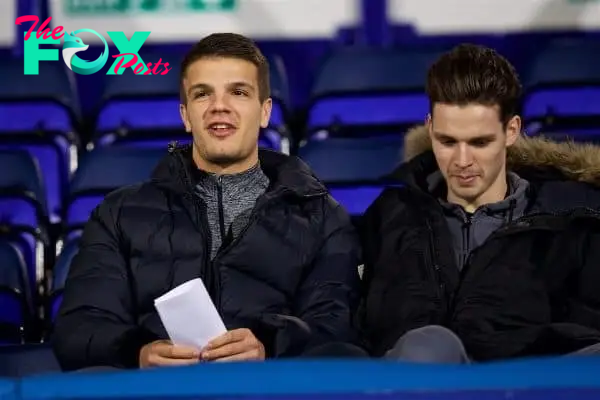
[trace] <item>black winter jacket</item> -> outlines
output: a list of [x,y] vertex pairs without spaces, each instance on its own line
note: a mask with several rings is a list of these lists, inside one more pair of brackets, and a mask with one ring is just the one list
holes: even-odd
[[191,150],[187,147],[171,150],[155,171],[150,181],[115,191],[94,211],[84,230],[79,251],[71,266],[60,311],[54,329],[54,349],[61,366],[66,370],[102,365],[130,368],[137,368],[139,352],[143,345],[168,336],[154,308],[153,300],[184,282],[198,277],[202,278],[228,329],[249,328],[265,346],[268,357],[284,357],[300,355],[309,348],[330,342],[351,342],[356,339],[351,320],[358,302],[359,282],[357,267],[360,259],[358,238],[345,211],[328,194],[325,188],[301,160],[269,151],[261,151],[259,155],[262,169],[271,181],[271,187],[259,199],[246,228],[233,242],[221,249],[214,260],[210,261],[209,231],[201,199],[193,193]]
[[393,176],[399,185],[386,189],[368,210],[361,224],[365,262],[364,278],[366,297],[361,314],[366,338],[374,355],[381,356],[407,331],[431,324],[443,325],[455,331],[462,339],[470,356],[479,361],[525,356],[563,354],[600,342],[600,194],[597,162],[600,148],[581,145],[555,143],[538,138],[521,138],[509,151],[509,168],[530,182],[529,201],[525,216],[513,221],[490,236],[486,242],[471,253],[469,260],[459,273],[448,227],[437,199],[428,192],[427,177],[438,169],[424,126],[408,133],[405,147],[411,160],[400,166]]

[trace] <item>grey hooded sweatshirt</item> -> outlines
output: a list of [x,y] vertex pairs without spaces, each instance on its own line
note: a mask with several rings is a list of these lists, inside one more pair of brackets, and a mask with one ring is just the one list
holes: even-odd
[[[472,214],[465,211],[463,207],[440,199],[446,220],[453,239],[453,246],[455,251],[457,265],[461,270],[467,262],[471,252],[484,243],[494,231],[524,215],[528,200],[527,194],[529,183],[515,174],[508,172],[508,189],[506,198],[499,202],[485,205],[478,208]],[[434,179],[434,186],[445,185],[441,174]]]

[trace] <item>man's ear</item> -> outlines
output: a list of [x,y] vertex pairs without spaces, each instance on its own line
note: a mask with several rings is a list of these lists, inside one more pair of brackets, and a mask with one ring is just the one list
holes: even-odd
[[428,133],[431,139],[433,134],[432,119],[431,113],[428,113],[425,120],[425,124],[427,128]]
[[506,147],[512,146],[517,140],[521,134],[522,122],[520,116],[514,115],[508,122],[506,126]]
[[180,104],[179,110],[181,119],[185,127],[186,132],[191,133],[192,129],[191,128],[191,124],[189,121],[187,110],[185,104]]

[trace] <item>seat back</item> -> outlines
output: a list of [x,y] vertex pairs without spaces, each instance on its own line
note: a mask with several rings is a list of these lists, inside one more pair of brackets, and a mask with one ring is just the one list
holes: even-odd
[[43,279],[43,275],[45,251],[48,245],[47,231],[48,227],[47,213],[44,188],[39,168],[36,162],[26,150],[0,150],[0,170],[7,172],[0,174],[0,228],[0,237],[6,237],[22,251],[29,271],[29,282],[32,290],[38,286]]
[[45,190],[39,166],[36,161],[27,151],[18,149],[0,149],[0,168],[3,172],[0,176],[0,198],[19,198],[34,205],[42,217],[47,217],[47,212]]
[[76,130],[79,120],[78,98],[74,75],[63,63],[39,63],[39,73],[35,75],[23,75],[23,60],[14,58],[0,62],[0,76],[4,77],[0,87],[0,134],[4,132],[27,131],[34,131],[42,129],[46,131],[69,132]]
[[5,240],[0,240],[0,344],[15,343],[21,343],[25,338],[25,330],[31,322],[31,303],[28,302],[27,293],[29,293],[27,274],[27,267],[21,251],[13,244]]
[[439,49],[388,49],[352,48],[337,51],[331,54],[319,70],[311,95],[312,100],[309,112],[307,124],[309,135],[322,130],[339,131],[339,135],[354,134],[358,130],[358,135],[369,134],[370,129],[363,130],[359,128],[366,127],[390,125],[396,127],[410,125],[423,120],[428,110],[428,101],[424,93],[425,74],[429,66],[439,55]]
[[550,115],[554,117],[577,117],[600,116],[600,59],[596,56],[600,50],[600,45],[596,40],[582,39],[559,39],[550,42],[533,55],[529,66],[524,73],[524,80],[528,95],[524,98],[523,109],[523,115],[526,120],[542,119]]
[[362,216],[369,207],[384,190],[385,186],[381,184],[357,184],[355,185],[350,184],[346,185],[334,185],[329,188],[332,197],[343,206],[351,217],[357,217]]
[[123,186],[139,183],[149,179],[152,172],[162,157],[166,155],[165,149],[159,148],[151,148],[141,149],[129,147],[110,146],[96,148],[82,157],[82,161],[71,182],[69,199],[65,217],[66,225],[72,228],[83,224],[87,221],[92,210],[101,202],[105,195],[114,190]]
[[52,323],[55,319],[58,313],[62,300],[62,295],[72,261],[79,249],[79,237],[74,237],[65,242],[63,247],[57,259],[53,269],[53,277],[50,288],[48,311],[49,323]]
[[52,373],[60,373],[61,369],[55,356],[52,347],[48,342],[43,344],[32,344],[18,345],[0,346],[0,358],[2,361],[0,364],[0,376],[7,378],[18,378],[27,377],[35,374]]
[[391,172],[401,161],[402,135],[385,136],[359,139],[351,138],[332,138],[324,140],[309,140],[299,150],[299,155],[314,171],[317,176],[326,183],[353,183],[376,182]]
[[23,75],[23,59],[13,58],[0,62],[0,75],[3,79],[0,89],[0,148],[18,147],[30,151],[40,165],[45,183],[48,208],[54,223],[58,221],[60,206],[70,171],[75,167],[77,161],[75,149],[79,141],[77,135],[81,125],[77,90],[73,73],[62,63],[39,63],[39,75]]
[[0,150],[10,150],[19,149],[27,151],[33,158],[39,166],[44,187],[49,219],[53,222],[59,222],[62,203],[66,190],[70,174],[71,164],[71,158],[70,154],[72,151],[69,144],[65,142],[61,136],[56,136],[34,133],[35,132],[12,135],[0,135]]

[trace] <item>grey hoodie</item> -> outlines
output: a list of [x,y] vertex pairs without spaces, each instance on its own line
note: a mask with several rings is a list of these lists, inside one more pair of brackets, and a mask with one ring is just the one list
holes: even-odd
[[[529,183],[514,173],[508,173],[508,190],[506,198],[499,202],[485,205],[480,207],[471,214],[467,213],[461,206],[440,199],[446,220],[453,239],[453,246],[455,250],[457,266],[461,269],[466,263],[472,251],[484,243],[492,233],[506,224],[523,216],[528,202],[527,194]],[[443,180],[440,174],[435,185],[443,184],[439,179]]]

